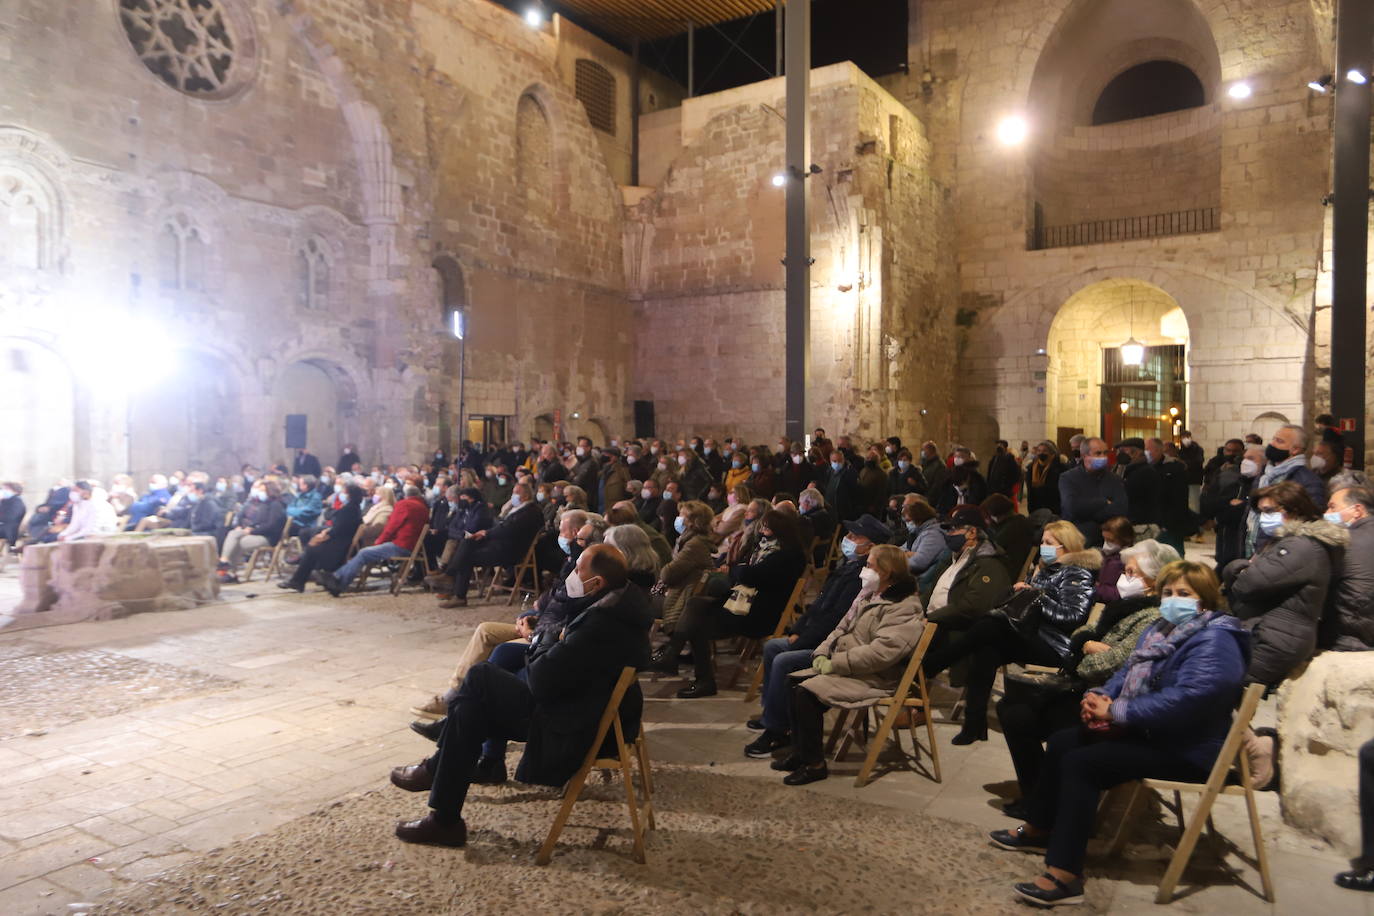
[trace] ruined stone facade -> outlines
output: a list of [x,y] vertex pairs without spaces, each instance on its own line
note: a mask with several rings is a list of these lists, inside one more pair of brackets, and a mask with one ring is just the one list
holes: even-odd
[[[631,187],[630,63],[626,56],[560,18],[538,30],[487,0],[212,0],[197,41],[150,31],[187,0],[13,0],[0,16],[0,386],[29,393],[0,405],[0,469],[40,488],[56,477],[198,466],[226,474],[245,461],[282,460],[285,416],[307,414],[310,446],[329,463],[344,442],[356,440],[366,461],[404,461],[472,434],[459,417],[496,419],[504,437],[628,434],[633,400],[654,403],[657,435],[730,432],[760,441],[783,425],[783,194],[770,180],[783,166],[782,79],[681,102],[681,88],[647,73],[640,87],[640,187]],[[1329,222],[1320,202],[1329,182],[1332,102],[1304,85],[1332,65],[1331,4],[1283,0],[912,0],[910,72],[874,81],[846,63],[813,73],[812,282],[812,384],[808,423],[839,432],[963,441],[984,452],[994,438],[1052,439],[1073,428],[1097,433],[1103,399],[1101,354],[1124,336],[1187,349],[1183,418],[1205,445],[1324,410],[1329,334]],[[1088,118],[1101,87],[1131,65],[1161,58],[1189,66],[1205,88],[1203,107],[1094,127]],[[1133,240],[1061,244],[1056,233],[1186,212],[1202,223]],[[998,121],[1023,114],[1032,131],[1021,147],[996,143]],[[1244,79],[1254,94],[1235,100],[1225,90]],[[454,311],[463,316],[465,344],[452,337]]]

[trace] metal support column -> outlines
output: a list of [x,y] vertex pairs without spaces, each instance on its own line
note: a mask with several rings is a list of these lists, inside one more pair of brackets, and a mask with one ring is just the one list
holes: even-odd
[[807,430],[807,390],[809,383],[810,342],[810,246],[807,197],[809,168],[811,164],[809,105],[809,80],[811,57],[811,17],[810,0],[790,0],[785,20],[786,88],[786,151],[787,171],[786,194],[785,327],[786,332],[785,405],[785,429],[787,437],[793,441],[803,441]]
[[630,85],[631,122],[630,185],[639,186],[639,166],[640,150],[639,129],[640,107],[640,39],[636,36],[632,42],[632,65]]
[[[1339,0],[1335,87],[1335,137],[1333,215],[1333,298],[1331,320],[1331,411],[1338,421],[1354,419],[1355,430],[1345,432],[1346,445],[1352,446],[1354,467],[1364,467],[1366,436],[1366,281],[1368,266],[1368,218],[1370,173],[1371,65],[1374,54],[1374,5],[1367,0]],[[1352,69],[1366,78],[1358,83],[1345,78]]]
[[695,23],[688,21],[687,26],[687,94],[688,98],[695,97]]
[[775,36],[775,76],[783,76],[784,68],[784,9],[783,0],[774,0]]

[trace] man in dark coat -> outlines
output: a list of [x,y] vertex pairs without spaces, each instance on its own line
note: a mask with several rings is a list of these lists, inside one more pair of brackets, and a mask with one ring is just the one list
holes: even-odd
[[7,540],[12,547],[20,538],[20,527],[26,511],[25,505],[21,497],[23,487],[18,482],[0,482],[0,539]]
[[1089,547],[1103,544],[1099,525],[1111,517],[1130,514],[1125,485],[1120,477],[1110,472],[1107,467],[1107,447],[1104,440],[1095,437],[1082,441],[1082,465],[1068,470],[1059,477],[1059,486],[1062,518],[1074,524],[1084,536]]
[[426,581],[436,589],[447,589],[452,582],[452,596],[440,605],[445,608],[464,607],[474,567],[507,567],[516,565],[523,559],[531,543],[544,526],[544,517],[527,484],[516,484],[512,494],[513,509],[492,528],[472,533],[458,544],[441,574],[427,577]]
[[837,449],[831,452],[828,476],[824,488],[826,504],[833,509],[838,519],[842,521],[848,521],[857,518],[861,513],[858,473],[855,467],[848,462],[844,453]]
[[174,528],[188,529],[195,535],[217,536],[224,523],[224,511],[204,482],[195,481],[187,484],[188,492],[186,498],[179,505],[168,512],[168,518]]
[[349,444],[344,446],[344,452],[340,457],[336,468],[339,473],[347,473],[353,471],[355,465],[361,466],[361,459],[357,452],[356,446]]
[[352,483],[346,487],[341,506],[333,514],[327,526],[311,537],[291,577],[278,583],[278,587],[303,592],[306,584],[317,569],[330,570],[337,569],[345,564],[356,533],[361,525],[364,492],[361,486]]
[[293,476],[312,476],[318,480],[322,473],[322,468],[318,458],[306,449],[302,449],[297,452],[293,464]]
[[[580,557],[566,589],[570,600],[591,599],[590,606],[571,619],[559,640],[541,640],[531,652],[523,679],[487,661],[471,668],[450,707],[435,755],[414,766],[397,768],[391,772],[391,783],[409,791],[429,791],[429,815],[396,825],[396,836],[406,842],[462,847],[467,842],[462,810],[471,782],[504,782],[504,761],[481,759],[482,744],[489,739],[526,741],[526,747],[515,777],[524,783],[558,786],[570,779],[587,753],[613,689],[625,667],[645,667],[649,659],[648,631],[653,618],[646,592],[628,581],[625,557],[615,548],[605,544],[591,546]],[[626,735],[638,735],[643,696],[636,682],[625,695],[619,715]]]
[[1021,468],[1015,456],[1010,452],[1008,443],[1004,440],[997,440],[994,454],[988,463],[987,485],[989,493],[999,493],[1013,499],[1016,488],[1021,481]]

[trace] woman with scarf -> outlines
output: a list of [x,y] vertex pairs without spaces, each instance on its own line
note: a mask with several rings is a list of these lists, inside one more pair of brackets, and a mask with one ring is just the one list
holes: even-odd
[[712,640],[733,636],[761,639],[774,631],[794,588],[806,565],[805,551],[800,541],[796,515],[770,507],[758,522],[758,540],[747,561],[732,566],[728,572],[731,586],[744,586],[756,590],[746,614],[738,614],[726,608],[727,597],[694,596],[688,600],[668,643],[653,656],[654,668],[669,674],[677,674],[679,653],[686,644],[691,646],[695,680],[677,693],[678,698],[688,699],[716,695]]
[[1034,457],[1027,465],[1027,484],[1028,512],[1032,513],[1041,509],[1046,509],[1057,516],[1061,514],[1061,506],[1058,485],[1059,476],[1066,468],[1054,443],[1046,440],[1037,444]]
[[1204,780],[1226,737],[1245,676],[1250,634],[1233,618],[1221,611],[1219,580],[1208,566],[1180,560],[1165,567],[1157,577],[1161,619],[1147,629],[1120,670],[1104,686],[1087,692],[1080,703],[1080,724],[1057,732],[1050,738],[1040,779],[1027,803],[1025,823],[1015,829],[993,831],[989,837],[999,848],[1045,853],[1046,872],[1033,880],[1014,885],[1017,897],[1041,906],[1082,903],[1085,849],[1093,831],[1101,792],[1123,783],[1144,778],[1189,781]]

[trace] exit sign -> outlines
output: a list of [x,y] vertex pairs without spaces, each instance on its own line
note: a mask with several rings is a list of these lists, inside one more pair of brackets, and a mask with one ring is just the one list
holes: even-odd
[[1356,418],[1342,418],[1339,423],[1339,430],[1342,432],[1352,432],[1356,430]]

